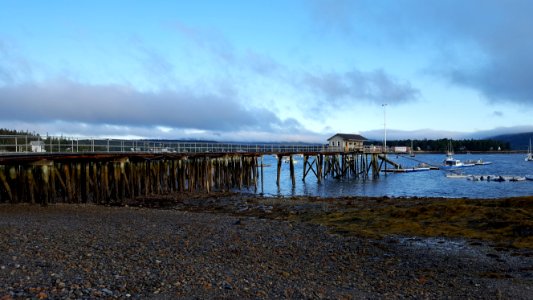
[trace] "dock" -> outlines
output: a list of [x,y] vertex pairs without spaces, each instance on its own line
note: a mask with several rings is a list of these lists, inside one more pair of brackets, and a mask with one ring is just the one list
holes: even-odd
[[296,185],[294,155],[303,155],[303,175],[301,179],[305,181],[311,176],[321,183],[326,178],[377,178],[382,170],[398,168],[379,148],[363,148],[347,152],[324,145],[205,143],[116,140],[59,140],[54,143],[43,143],[40,152],[31,152],[29,139],[17,139],[15,143],[0,145],[0,179],[0,203],[39,203],[45,205],[49,203],[91,203],[115,205],[122,204],[127,200],[152,195],[162,195],[177,192],[204,192],[255,189],[265,180],[264,175],[262,155],[274,155],[277,159],[277,173],[276,182],[279,186],[284,158],[288,159],[291,184]]

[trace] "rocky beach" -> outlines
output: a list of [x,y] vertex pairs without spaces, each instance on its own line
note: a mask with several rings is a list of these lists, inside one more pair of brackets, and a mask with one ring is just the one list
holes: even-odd
[[[372,209],[374,215],[381,215],[385,209],[405,213],[411,220],[410,209],[425,207],[426,203],[438,206],[446,199],[425,199],[352,198],[340,199],[298,198],[268,198],[230,194],[215,195],[176,195],[139,199],[121,207],[100,206],[88,204],[53,204],[45,207],[36,205],[0,205],[0,299],[204,299],[208,298],[249,299],[272,298],[352,299],[401,298],[432,299],[531,299],[533,292],[533,250],[528,244],[532,238],[527,217],[531,215],[531,201],[497,200],[491,206],[517,206],[519,213],[525,214],[526,220],[508,224],[515,231],[514,244],[494,235],[477,237],[470,232],[464,236],[459,233],[449,235],[432,231],[424,233],[378,230],[379,226],[362,215],[354,216],[350,212]],[[361,222],[360,227],[344,226]],[[431,228],[430,221],[426,220],[421,222]],[[432,209],[427,206],[422,212]]]

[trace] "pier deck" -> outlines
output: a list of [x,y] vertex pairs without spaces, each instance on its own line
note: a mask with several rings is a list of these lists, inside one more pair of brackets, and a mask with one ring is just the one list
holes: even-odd
[[277,176],[276,181],[279,186],[283,159],[288,158],[291,181],[295,184],[295,169],[293,155],[303,155],[303,181],[311,172],[320,183],[326,177],[339,178],[350,177],[359,178],[378,177],[382,168],[391,163],[380,149],[375,147],[367,147],[349,152],[339,151],[340,149],[324,145],[248,144],[194,143],[184,142],[176,143],[136,141],[84,140],[56,141],[57,146],[41,144],[45,149],[48,145],[50,152],[40,147],[40,152],[26,151],[31,149],[27,138],[21,144],[16,137],[14,143],[2,145],[4,152],[0,152],[0,202],[17,203],[21,202],[46,204],[51,202],[119,204],[134,197],[185,191],[191,192],[251,188],[257,189],[258,183],[265,180],[263,170],[264,164],[260,160],[263,155],[275,155],[277,159]]

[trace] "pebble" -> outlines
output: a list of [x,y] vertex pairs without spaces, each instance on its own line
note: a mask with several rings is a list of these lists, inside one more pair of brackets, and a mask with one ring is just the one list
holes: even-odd
[[[417,246],[421,241],[393,242],[341,236],[330,233],[327,228],[317,225],[242,216],[236,217],[226,213],[188,212],[130,207],[107,207],[91,205],[50,205],[46,208],[35,206],[0,206],[0,300],[10,300],[14,298],[45,299],[75,298],[80,299],[107,298],[126,298],[141,299],[155,297],[163,299],[182,298],[318,298],[354,299],[367,298],[495,298],[529,299],[531,294],[529,273],[533,264],[533,257],[522,256],[512,257],[506,253],[497,254],[503,261],[496,261],[490,250],[482,245],[462,247],[452,253]],[[272,204],[248,205],[246,212],[261,212],[267,214],[278,208]],[[210,205],[232,206],[235,211],[244,208],[229,201],[222,204],[211,200]],[[479,274],[500,274],[510,275],[496,279],[483,277]],[[294,211],[302,212],[314,205],[299,205]]]

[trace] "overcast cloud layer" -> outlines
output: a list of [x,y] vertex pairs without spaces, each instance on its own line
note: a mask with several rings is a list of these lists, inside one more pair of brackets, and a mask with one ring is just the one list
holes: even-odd
[[33,120],[39,122],[51,120],[59,120],[69,122],[80,122],[88,124],[102,124],[132,126],[146,125],[196,129],[205,130],[231,130],[236,128],[250,130],[264,129],[271,130],[282,125],[282,121],[277,118],[273,113],[263,109],[248,109],[227,97],[223,98],[215,95],[198,95],[165,91],[154,93],[140,92],[128,87],[118,86],[102,86],[82,85],[75,82],[65,81],[45,82],[43,85],[25,84],[0,88],[1,102],[3,108],[0,113],[0,117],[5,120]]
[[[473,131],[491,132],[494,127],[501,131],[523,130],[531,125],[526,117],[533,102],[533,17],[533,1],[522,0],[444,1],[398,0],[379,1],[361,0],[313,0],[292,2],[276,1],[268,4],[233,1],[212,4],[216,17],[195,4],[173,4],[162,2],[149,6],[127,3],[83,3],[80,9],[60,5],[15,7],[7,5],[0,15],[10,26],[0,23],[0,127],[71,134],[181,138],[294,140],[319,141],[338,131],[357,132],[378,135],[383,124],[383,103],[391,107],[389,125],[399,133],[420,137],[456,136]],[[457,110],[454,122],[449,122],[439,110],[449,106]],[[124,14],[113,16],[124,9]],[[477,106],[481,111],[470,111]]]
[[529,104],[533,102],[533,86],[530,80],[533,76],[533,21],[530,14],[533,10],[533,1],[525,0],[502,1],[498,0],[470,1],[451,0],[445,1],[394,0],[382,1],[382,5],[375,5],[375,1],[357,1],[341,0],[337,1],[315,0],[312,13],[318,24],[355,39],[360,38],[365,25],[373,27],[379,35],[370,39],[388,40],[393,43],[406,45],[419,43],[423,41],[438,49],[434,64],[428,66],[428,71],[444,77],[454,83],[470,87],[482,92],[487,98],[497,102],[501,100]]

